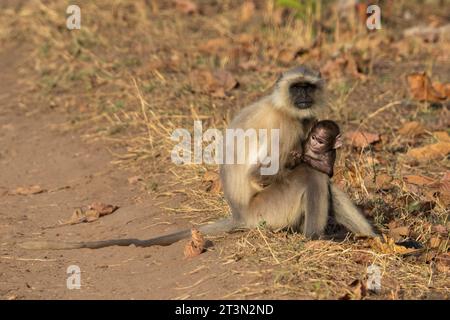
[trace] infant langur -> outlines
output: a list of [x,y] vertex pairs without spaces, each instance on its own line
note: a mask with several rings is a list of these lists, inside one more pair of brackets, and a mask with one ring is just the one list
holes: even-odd
[[336,157],[336,150],[342,146],[342,139],[339,127],[334,121],[329,120],[317,121],[310,131],[303,148],[303,155],[295,151],[292,152],[293,160],[291,166],[294,167],[301,162],[305,163],[317,170],[326,174],[331,178],[333,175],[333,170]]

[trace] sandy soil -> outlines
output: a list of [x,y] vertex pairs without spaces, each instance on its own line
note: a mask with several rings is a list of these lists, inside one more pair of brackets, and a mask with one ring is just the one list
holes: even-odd
[[[220,247],[216,246],[195,259],[186,260],[183,256],[184,241],[168,247],[139,248],[133,247],[113,247],[93,250],[87,249],[52,251],[29,251],[18,248],[13,244],[25,239],[80,240],[107,239],[117,237],[135,237],[146,238],[183,227],[189,227],[188,222],[175,220],[153,204],[151,199],[135,185],[128,182],[131,173],[119,170],[109,163],[112,158],[105,149],[98,145],[84,143],[78,133],[61,133],[57,126],[66,120],[65,116],[56,112],[46,114],[23,111],[19,106],[20,87],[17,82],[16,69],[20,63],[15,49],[1,56],[0,90],[0,297],[4,299],[159,299],[186,298],[220,298],[237,290],[247,283],[238,275],[230,276],[230,270],[216,262]],[[94,222],[65,226],[57,226],[59,222],[67,220],[76,208],[88,205],[96,200],[120,206],[119,210]],[[72,264],[81,268],[81,290],[67,290],[67,269]],[[18,187],[25,187],[37,184],[48,191],[39,194],[23,196],[10,194]],[[234,265],[239,270],[239,263]]]

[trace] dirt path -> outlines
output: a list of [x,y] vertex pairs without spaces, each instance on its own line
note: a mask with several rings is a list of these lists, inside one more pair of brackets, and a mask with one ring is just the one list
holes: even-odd
[[[19,87],[16,81],[17,55],[11,52],[0,54],[0,188],[0,298],[7,299],[94,299],[99,298],[106,299],[121,298],[125,299],[220,298],[242,287],[246,283],[237,275],[230,277],[230,270],[215,261],[219,250],[215,248],[199,257],[188,261],[183,258],[184,241],[168,247],[139,248],[131,247],[115,247],[93,250],[85,249],[57,251],[27,251],[15,247],[12,243],[30,238],[71,240],[88,239],[106,239],[116,237],[134,237],[147,238],[157,234],[188,226],[188,222],[178,221],[153,205],[150,197],[137,186],[129,184],[127,178],[132,174],[120,170],[110,164],[111,156],[101,145],[87,145],[76,132],[64,133],[51,128],[65,121],[65,117],[57,112],[45,113],[27,113],[18,107]],[[68,219],[75,208],[87,205],[95,201],[100,201],[120,206],[119,210],[94,222],[54,228],[46,228]],[[72,264],[81,268],[81,290],[70,290],[66,288],[67,268]],[[48,192],[26,196],[9,194],[11,190],[38,184]]]

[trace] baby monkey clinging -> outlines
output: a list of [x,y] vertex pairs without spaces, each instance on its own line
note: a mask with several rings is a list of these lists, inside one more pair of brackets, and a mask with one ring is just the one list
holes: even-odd
[[297,152],[293,152],[295,165],[302,161],[315,169],[326,174],[331,178],[333,175],[333,170],[336,157],[336,149],[342,146],[342,140],[339,127],[334,121],[329,120],[317,121],[310,131],[308,136],[305,141],[302,155]]

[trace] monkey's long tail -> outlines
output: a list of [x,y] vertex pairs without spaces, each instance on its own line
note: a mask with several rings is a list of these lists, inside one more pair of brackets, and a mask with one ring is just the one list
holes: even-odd
[[[134,245],[138,247],[147,247],[156,245],[163,246],[167,246],[183,239],[188,238],[191,234],[191,229],[184,230],[157,237],[145,240],[132,238],[124,239],[115,239],[99,241],[73,242],[51,241],[29,241],[17,244],[19,247],[30,250],[55,250],[74,249],[85,248],[94,249],[112,246],[125,246]],[[239,225],[232,220],[232,218],[226,218],[207,225],[198,226],[199,231],[207,235],[212,235],[223,232],[228,232],[239,228]]]

